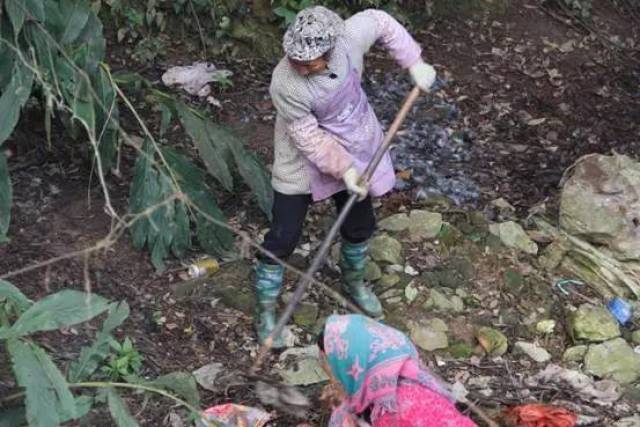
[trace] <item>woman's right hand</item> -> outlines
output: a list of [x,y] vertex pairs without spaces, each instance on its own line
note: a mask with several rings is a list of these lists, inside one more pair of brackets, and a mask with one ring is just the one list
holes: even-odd
[[342,178],[348,191],[353,194],[358,194],[358,201],[362,201],[367,197],[368,193],[368,185],[361,182],[360,175],[354,167],[350,167],[344,174]]
[[339,384],[334,382],[330,382],[330,383],[323,387],[320,399],[326,406],[328,409],[332,410],[342,404],[345,396],[343,391]]

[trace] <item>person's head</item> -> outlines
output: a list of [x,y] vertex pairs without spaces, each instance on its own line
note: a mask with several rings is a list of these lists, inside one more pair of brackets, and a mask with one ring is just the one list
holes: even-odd
[[283,46],[286,55],[292,67],[304,77],[325,70],[331,50],[335,47],[338,37],[344,33],[344,22],[337,14],[322,6],[313,6],[300,11],[284,35]]

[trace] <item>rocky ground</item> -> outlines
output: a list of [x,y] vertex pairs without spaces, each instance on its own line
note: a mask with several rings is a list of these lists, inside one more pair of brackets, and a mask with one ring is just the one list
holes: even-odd
[[[385,305],[385,321],[409,333],[431,368],[452,383],[464,385],[471,399],[497,417],[507,406],[536,401],[561,405],[581,414],[582,425],[639,426],[640,374],[638,319],[620,327],[603,304],[604,300],[586,285],[556,286],[560,280],[575,278],[563,271],[546,272],[542,262],[549,238],[533,227],[529,214],[557,216],[558,183],[565,169],[583,154],[616,150],[636,157],[640,143],[637,60],[638,27],[633,19],[602,3],[596,4],[594,24],[598,32],[623,44],[617,49],[536,2],[517,2],[505,15],[477,15],[472,20],[456,17],[430,22],[417,33],[429,61],[435,63],[446,84],[441,92],[422,99],[409,118],[393,152],[400,178],[397,191],[377,202],[380,229],[373,240],[368,277]],[[183,286],[185,265],[174,260],[165,274],[155,275],[146,254],[135,252],[126,239],[89,258],[64,258],[98,241],[110,229],[99,188],[88,184],[86,165],[54,149],[53,153],[37,149],[20,151],[11,164],[15,198],[10,245],[0,246],[0,272],[14,272],[39,261],[58,260],[8,278],[34,299],[63,288],[84,288],[88,278],[93,291],[114,300],[127,299],[133,312],[118,335],[131,337],[144,358],[144,375],[152,377],[174,371],[194,372],[200,381],[203,407],[227,401],[258,405],[252,383],[237,377],[251,366],[257,347],[252,327],[251,256],[225,265],[211,280],[187,291]],[[211,114],[243,133],[252,149],[270,161],[273,109],[267,95],[270,68],[250,61],[228,62],[236,87],[216,94],[223,108],[211,107]],[[302,387],[309,396],[316,396],[322,377],[309,348],[326,315],[344,309],[320,289],[312,288],[294,317],[291,333],[293,347],[271,358],[268,371]],[[366,88],[383,123],[388,124],[409,87],[408,79],[377,51],[368,64]],[[221,193],[219,202],[233,223],[258,241],[268,224],[248,197]],[[335,216],[331,205],[319,204],[310,211],[304,236],[290,264],[303,269]],[[95,332],[92,324],[75,330],[52,333],[40,339],[61,364],[74,357]],[[153,400],[142,406],[135,395],[128,398],[141,425],[177,425],[166,402]],[[124,153],[122,178],[111,177],[109,184],[113,204],[120,213],[126,211],[132,153]],[[178,39],[161,62],[147,68],[151,80],[172,64],[192,62]],[[320,280],[339,289],[334,250],[333,260],[321,271]],[[85,425],[111,425],[104,411],[93,411]],[[45,141],[44,129],[34,124],[23,139]],[[13,388],[0,365],[0,393]],[[295,419],[278,411],[276,425],[293,425]],[[321,425],[327,414],[315,409],[309,419]],[[126,67],[126,58],[114,53],[113,68]],[[297,276],[288,272],[286,302]],[[163,142],[186,147],[186,138]],[[203,255],[193,251],[186,263]]]

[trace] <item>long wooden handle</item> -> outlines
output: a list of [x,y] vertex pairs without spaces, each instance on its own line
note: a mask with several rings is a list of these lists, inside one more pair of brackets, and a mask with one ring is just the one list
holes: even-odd
[[[301,300],[315,273],[323,263],[334,239],[346,219],[351,209],[357,200],[358,194],[352,194],[344,206],[339,215],[312,261],[310,266],[304,275],[299,280],[293,295],[270,335],[261,346],[251,371],[253,374],[259,370],[267,354],[272,347],[274,338],[280,335],[284,327],[291,317],[296,307]],[[363,181],[368,182],[388,149],[393,138],[399,129],[411,108],[421,93],[421,89],[416,85],[404,101],[380,146],[362,176]]]

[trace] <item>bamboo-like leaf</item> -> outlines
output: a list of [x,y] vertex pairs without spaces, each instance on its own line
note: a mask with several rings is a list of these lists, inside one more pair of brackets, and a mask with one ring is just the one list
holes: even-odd
[[95,80],[95,89],[100,102],[96,104],[97,128],[96,126],[98,148],[103,168],[105,172],[109,170],[116,159],[119,134],[118,127],[119,113],[114,90],[106,70],[99,68]]
[[112,339],[112,332],[124,322],[128,317],[130,312],[128,304],[124,302],[110,304],[108,317],[104,321],[101,331],[97,334],[94,342],[90,346],[82,347],[78,360],[70,364],[68,376],[71,382],[77,382],[82,381],[90,377],[98,368],[100,363],[108,357],[110,353],[109,346]]
[[186,205],[182,202],[177,202],[175,208],[175,215],[173,223],[174,230],[173,235],[173,240],[171,246],[172,253],[178,258],[182,258],[185,254],[192,246],[191,237],[190,223]]
[[[136,161],[133,179],[130,192],[130,211],[134,214],[138,214],[142,212],[157,199],[158,190],[157,173],[152,165],[153,155],[152,147],[150,141],[145,141],[143,148]],[[148,219],[143,217],[136,220],[132,226],[131,232],[132,234],[134,247],[138,250],[142,250],[147,240],[150,225]]]
[[71,290],[63,290],[48,296],[33,304],[13,325],[9,331],[12,336],[17,337],[40,331],[54,330],[64,326],[69,326],[89,320],[107,310],[110,305],[107,300],[97,295]]
[[[0,91],[1,93],[6,85],[8,85],[11,80],[13,74],[14,68],[15,53],[4,43],[0,43]],[[0,37],[10,40],[13,38],[10,30],[10,25],[6,25],[7,20],[0,15]]]
[[29,19],[34,19],[41,22],[45,22],[45,14],[43,0],[26,0],[24,3],[26,12]]
[[70,101],[70,107],[74,117],[80,120],[84,125],[91,138],[96,138],[96,113],[94,103],[94,99],[91,93],[90,84],[86,78],[82,77],[80,72],[78,72],[77,81],[73,97]]
[[164,260],[169,253],[171,243],[173,239],[173,232],[172,225],[174,217],[174,207],[175,201],[166,202],[170,198],[173,192],[173,188],[169,179],[166,175],[158,174],[159,188],[157,200],[155,202],[158,206],[154,209],[150,219],[151,223],[150,230],[149,243],[151,248],[151,259],[153,264],[157,271],[163,271],[165,268]]
[[19,312],[24,312],[34,303],[29,299],[16,287],[12,284],[4,280],[0,280],[0,301],[4,299],[10,302],[17,308]]
[[12,132],[18,121],[21,109],[29,98],[31,91],[33,80],[33,72],[20,61],[16,61],[14,65],[14,69],[12,78],[9,84],[4,88],[0,97],[0,145],[5,141]]
[[11,358],[13,368],[18,384],[25,389],[26,398],[27,419],[31,427],[49,427],[58,426],[62,418],[59,413],[75,418],[77,414],[74,397],[69,390],[67,383],[64,377],[43,349],[33,344],[28,344],[18,339],[8,339],[7,348]]
[[82,47],[78,52],[82,57],[82,61],[77,61],[81,67],[92,75],[96,72],[100,63],[104,60],[106,52],[106,41],[103,35],[103,27],[102,23],[95,13],[91,12],[85,25],[74,44],[78,44]]
[[19,34],[21,30],[25,20],[26,15],[26,11],[24,3],[24,0],[5,0],[5,9],[11,21],[15,35]]
[[[0,427],[25,427],[28,423],[26,413],[26,408],[23,406],[19,406],[0,411]],[[93,404],[93,398],[89,396],[80,396],[75,398],[75,402],[76,412],[72,418],[69,414],[64,414],[60,408],[58,408],[59,423],[65,423],[74,419],[79,419],[86,415],[90,411]]]
[[190,188],[197,188],[205,183],[205,172],[191,162],[188,158],[169,147],[163,147],[161,151],[164,157],[172,171],[177,177],[180,184],[184,184]]
[[231,152],[239,173],[245,182],[250,188],[257,199],[259,206],[270,220],[272,214],[273,192],[269,176],[264,166],[255,154],[248,152],[244,147],[243,141],[228,129],[222,126],[210,123],[207,129],[211,139],[216,141],[220,144],[225,144]]
[[174,393],[178,397],[183,399],[194,407],[199,407],[200,403],[200,397],[195,379],[192,374],[184,372],[174,372],[161,376],[150,381],[144,381],[141,384],[158,388]]
[[107,396],[108,396],[108,406],[112,417],[118,427],[137,427],[139,426],[135,419],[131,415],[125,403],[122,399],[117,393],[114,389],[109,389]]
[[23,405],[18,407],[13,407],[6,409],[0,411],[0,427],[22,427],[27,425],[26,413],[26,409]]
[[8,241],[7,235],[9,228],[11,217],[12,193],[12,186],[9,174],[7,161],[4,152],[0,150],[0,244]]
[[208,192],[201,190],[188,192],[188,195],[196,207],[201,211],[196,214],[197,236],[200,246],[209,253],[222,255],[226,255],[232,250],[234,239],[232,232],[226,228],[210,220],[213,219],[219,222],[226,223],[226,219],[223,213],[219,208],[212,197]]
[[60,0],[59,5],[60,11],[64,19],[64,24],[60,33],[59,43],[63,44],[68,44],[74,42],[78,38],[88,21],[90,13],[89,2],[81,0]]
[[176,102],[176,107],[182,123],[185,129],[195,144],[208,172],[228,191],[233,190],[233,179],[225,158],[225,152],[226,147],[215,143],[209,136],[207,121],[193,113],[187,106],[182,103]]

